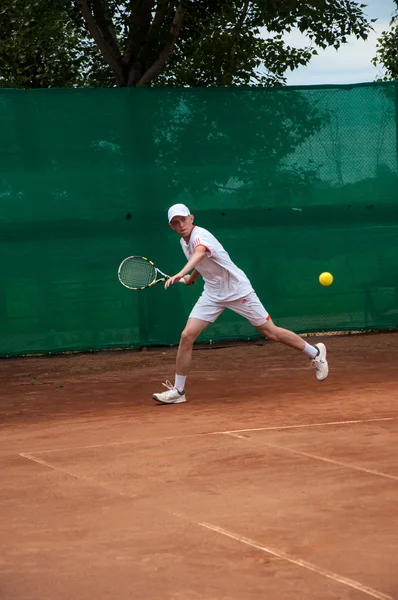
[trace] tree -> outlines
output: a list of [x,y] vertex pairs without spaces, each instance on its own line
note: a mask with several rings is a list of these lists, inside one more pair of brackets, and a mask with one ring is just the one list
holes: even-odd
[[87,59],[84,55],[84,46],[80,28],[76,27],[58,0],[11,0],[2,0],[0,8],[0,87],[29,88],[70,87],[80,85],[83,79],[82,74]]
[[306,97],[301,90],[264,90],[253,88],[249,89],[218,90],[211,94],[204,90],[163,90],[161,100],[148,92],[146,103],[150,108],[153,145],[150,139],[141,131],[140,139],[146,139],[147,158],[152,147],[154,154],[152,161],[156,175],[157,196],[161,195],[170,201],[184,191],[198,197],[228,197],[228,206],[249,205],[258,202],[258,198],[266,195],[271,202],[281,203],[290,200],[290,188],[302,189],[305,194],[309,186],[309,172],[287,166],[284,161],[309,137],[328,123],[328,115]]
[[385,75],[380,79],[385,81],[398,79],[398,0],[394,0],[397,5],[397,9],[390,22],[390,29],[383,32],[381,36],[378,40],[376,57],[372,61],[375,66],[379,64],[383,66],[385,70]]
[[[318,48],[333,46],[337,49],[352,34],[365,40],[371,27],[362,10],[363,6],[352,0],[50,0],[2,0],[0,11],[0,85],[4,87],[112,87],[160,85],[172,86],[269,85],[284,84],[286,71],[308,63]],[[283,34],[296,27],[307,36],[310,43],[304,48],[289,47],[283,40]]]

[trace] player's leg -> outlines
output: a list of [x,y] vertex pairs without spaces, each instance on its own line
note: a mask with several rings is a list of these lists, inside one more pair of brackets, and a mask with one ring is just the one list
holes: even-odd
[[326,348],[324,344],[320,343],[313,345],[308,344],[305,340],[295,333],[291,331],[277,326],[273,322],[270,316],[260,301],[254,291],[246,297],[230,304],[229,308],[248,319],[255,328],[267,338],[284,344],[295,349],[302,351],[311,359],[315,368],[317,379],[322,380],[326,378],[328,374],[328,364],[326,358]]
[[223,312],[224,308],[210,301],[205,297],[201,296],[191,312],[186,325],[181,335],[177,355],[176,362],[175,381],[173,386],[168,380],[163,385],[167,388],[166,392],[152,394],[154,399],[164,403],[171,404],[182,403],[186,401],[185,392],[185,383],[192,357],[193,345],[199,335],[208,325],[216,320],[219,315]]
[[193,344],[202,331],[208,326],[210,322],[194,318],[189,318],[181,336],[177,354],[175,376],[175,381],[173,386],[168,380],[163,385],[168,391],[153,394],[152,398],[162,403],[173,404],[178,404],[186,401],[185,392],[185,381],[192,358]]
[[[200,334],[211,322],[195,318],[189,318],[187,322],[186,326],[181,334],[176,361],[176,370],[177,376],[186,377],[187,375],[192,358],[193,345]],[[185,380],[181,386],[176,383],[176,387],[182,391],[184,388]]]
[[[309,346],[300,336],[293,332],[275,325],[269,315],[268,318],[262,325],[258,326],[255,325],[256,329],[266,337],[271,340],[279,342],[298,350],[305,351],[306,345]],[[316,349],[312,346],[313,350],[307,350],[306,354],[313,358],[317,355]]]
[[295,333],[289,330],[276,326],[270,317],[266,322],[260,326],[256,326],[257,330],[269,339],[279,342],[296,349],[304,352],[311,359],[316,372],[317,380],[324,380],[328,375],[328,363],[326,359],[326,347],[322,342],[314,345],[308,344],[305,340]]

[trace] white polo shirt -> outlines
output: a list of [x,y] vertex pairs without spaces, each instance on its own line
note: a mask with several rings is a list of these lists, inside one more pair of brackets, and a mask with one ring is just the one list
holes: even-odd
[[221,244],[210,232],[203,228],[194,226],[188,244],[181,238],[180,242],[185,255],[188,261],[197,246],[204,246],[206,249],[205,256],[201,262],[195,268],[200,273],[204,280],[204,293],[209,299],[217,302],[232,301],[242,298],[246,296],[253,291],[252,285],[244,272],[233,263],[230,257]]

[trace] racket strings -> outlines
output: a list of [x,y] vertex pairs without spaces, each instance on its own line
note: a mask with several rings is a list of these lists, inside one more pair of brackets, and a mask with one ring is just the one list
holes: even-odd
[[121,267],[119,276],[121,281],[128,287],[137,288],[145,287],[151,284],[156,279],[156,268],[148,261],[138,257],[132,257],[124,262]]

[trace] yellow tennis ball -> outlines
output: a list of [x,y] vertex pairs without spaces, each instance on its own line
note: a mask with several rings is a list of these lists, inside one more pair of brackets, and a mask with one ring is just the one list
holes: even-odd
[[324,272],[320,274],[319,279],[320,284],[324,286],[330,286],[333,282],[334,279],[332,274],[328,272]]

